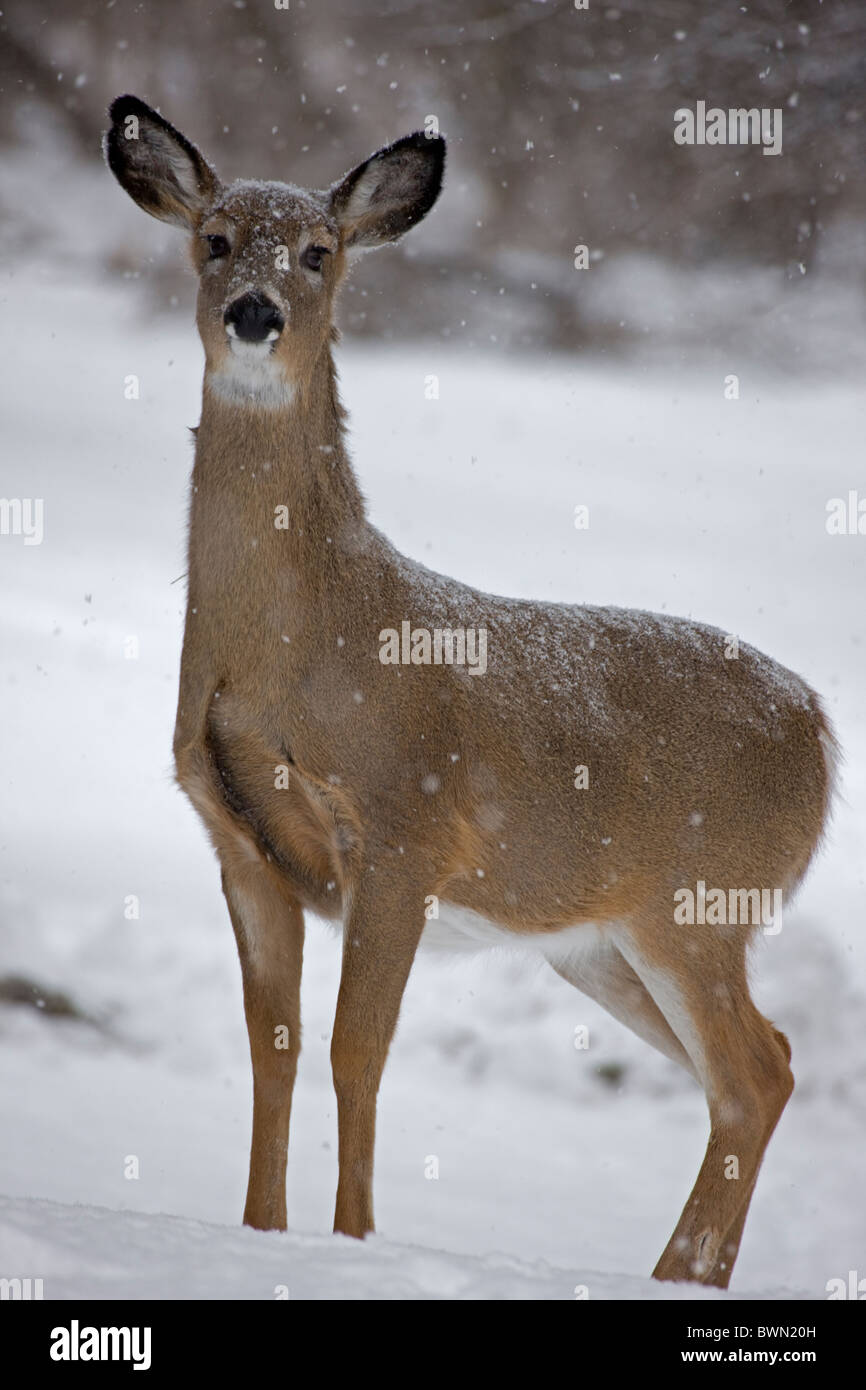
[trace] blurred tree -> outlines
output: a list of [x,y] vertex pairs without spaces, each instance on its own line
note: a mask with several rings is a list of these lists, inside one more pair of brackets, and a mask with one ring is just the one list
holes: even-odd
[[[395,283],[422,325],[441,332],[469,318],[478,337],[504,331],[557,344],[581,341],[576,277],[566,273],[576,243],[588,244],[595,259],[640,250],[683,266],[729,262],[816,270],[827,231],[865,216],[861,145],[866,74],[866,4],[861,0],[719,0],[704,6],[689,0],[623,0],[579,10],[568,0],[291,0],[288,11],[264,0],[67,0],[63,7],[13,0],[0,21],[3,44],[0,107],[7,143],[22,139],[34,110],[46,110],[84,156],[96,158],[106,102],[129,89],[155,104],[206,150],[222,172],[326,184],[372,149],[435,114],[450,141],[448,196],[435,220],[399,253],[376,264],[346,310],[350,328],[388,334],[388,310],[377,289]],[[718,107],[769,107],[783,110],[783,154],[768,158],[757,148],[674,145],[674,111],[701,100]],[[857,274],[866,273],[862,240]]]

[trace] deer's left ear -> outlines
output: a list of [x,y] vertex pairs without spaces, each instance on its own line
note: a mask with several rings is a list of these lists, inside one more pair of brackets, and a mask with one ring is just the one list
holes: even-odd
[[422,130],[403,138],[380,150],[348,174],[331,188],[331,208],[340,228],[344,247],[348,250],[368,249],[396,240],[424,217],[436,201],[442,185],[445,157],[445,140],[440,134],[429,138]]

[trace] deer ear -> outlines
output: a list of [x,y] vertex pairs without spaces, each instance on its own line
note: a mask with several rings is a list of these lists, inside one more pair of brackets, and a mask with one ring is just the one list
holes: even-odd
[[384,147],[348,174],[331,188],[331,209],[340,227],[344,247],[348,250],[368,249],[396,240],[424,217],[436,201],[442,185],[445,157],[445,140],[440,136],[428,137],[422,130]]
[[212,203],[221,185],[216,174],[196,147],[156,112],[134,96],[124,95],[114,101],[109,112],[112,123],[104,139],[105,154],[110,168],[123,188],[144,211],[161,220],[193,230]]

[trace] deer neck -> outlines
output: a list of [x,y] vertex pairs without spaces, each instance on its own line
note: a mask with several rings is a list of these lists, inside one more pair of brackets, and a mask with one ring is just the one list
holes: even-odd
[[214,388],[205,374],[201,422],[197,432],[190,516],[190,603],[206,603],[210,600],[255,609],[287,585],[309,595],[322,594],[359,551],[368,530],[362,500],[345,447],[343,421],[330,345],[325,346],[319,363],[289,403],[278,407],[228,400]]

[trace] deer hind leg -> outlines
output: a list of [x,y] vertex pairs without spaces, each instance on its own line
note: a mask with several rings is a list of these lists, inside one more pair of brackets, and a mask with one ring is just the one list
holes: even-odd
[[644,985],[615,945],[607,942],[591,953],[575,952],[564,958],[550,961],[554,970],[576,988],[594,1000],[616,1019],[664,1055],[676,1062],[694,1077],[699,1079],[692,1060]]
[[300,988],[304,930],[301,906],[273,868],[261,864],[231,865],[224,857],[222,882],[241,961],[244,1003],[253,1071],[253,1120],[248,1189],[244,1217],[245,1224],[262,1229],[286,1229],[286,1172],[290,1111],[300,1045]]
[[[705,1281],[706,1284],[725,1289],[729,1286],[733,1267],[739,1248],[748,1211],[755,1188],[757,1173],[746,1193],[738,1216],[726,1236],[712,1270]],[[783,1055],[786,1064],[791,1061],[791,1049],[787,1038],[781,1031],[773,1029],[776,1041]]]
[[742,928],[728,929],[729,935],[703,930],[688,939],[672,936],[673,931],[695,932],[694,928],[675,929],[665,922],[659,934],[628,930],[619,936],[619,948],[644,983],[692,1059],[704,1087],[710,1113],[711,1129],[706,1154],[694,1187],[673,1234],[652,1275],[660,1280],[690,1280],[727,1288],[738,1250],[748,1207],[767,1145],[793,1088],[787,1041],[756,1009],[749,994],[745,968],[745,935]]

